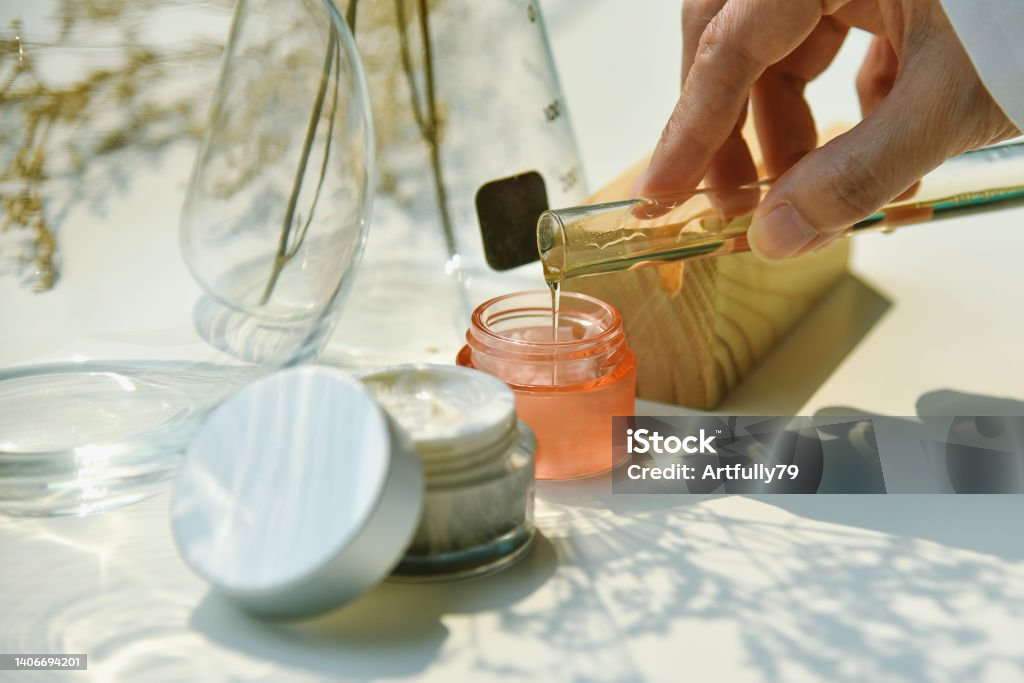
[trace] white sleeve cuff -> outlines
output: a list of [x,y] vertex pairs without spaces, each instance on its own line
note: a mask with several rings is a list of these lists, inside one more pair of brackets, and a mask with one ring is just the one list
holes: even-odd
[[982,81],[992,96],[1007,115],[1020,129],[1024,130],[1024,4],[1017,0],[940,0],[948,17],[967,51]]

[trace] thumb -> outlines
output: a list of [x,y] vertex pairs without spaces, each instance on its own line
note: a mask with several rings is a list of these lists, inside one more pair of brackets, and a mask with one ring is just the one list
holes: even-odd
[[856,127],[807,155],[776,181],[754,213],[748,236],[752,249],[764,259],[780,259],[795,255],[833,239],[855,223],[873,214],[949,157],[962,150],[953,117],[948,111],[942,115],[944,93],[948,93],[949,84],[943,84],[935,77],[912,77],[905,71],[882,103]]

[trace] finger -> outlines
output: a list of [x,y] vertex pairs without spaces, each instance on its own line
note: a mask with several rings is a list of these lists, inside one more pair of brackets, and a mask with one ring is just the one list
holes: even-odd
[[758,172],[748,145],[742,135],[742,129],[745,122],[746,105],[744,109],[726,140],[714,155],[705,178],[705,185],[716,190],[707,196],[718,213],[725,217],[732,217],[751,213],[755,208],[760,198],[760,191],[757,187],[746,188],[758,180]]
[[834,19],[847,26],[859,28],[871,34],[880,35],[886,33],[886,27],[884,15],[879,6],[879,0],[853,0],[838,7],[834,8],[832,12],[828,12]]
[[748,238],[752,248],[764,258],[775,259],[791,256],[839,235],[849,226],[871,215],[957,151],[955,124],[942,112],[941,101],[947,94],[927,79],[903,74],[897,81],[889,97],[855,128],[805,157],[775,183],[754,215]]
[[780,3],[769,0],[729,0],[711,20],[701,35],[679,99],[656,149],[644,179],[644,193],[658,196],[694,187],[707,170],[716,152],[729,137],[745,106],[750,88],[768,66],[782,59],[803,42],[819,22],[824,7],[827,13],[845,4],[845,0],[797,0]]
[[754,117],[767,172],[770,177],[778,177],[817,146],[817,133],[811,109],[803,96],[807,83],[821,74],[832,61],[842,45],[848,31],[847,27],[826,17],[822,19],[805,41],[787,57],[768,69],[752,88],[752,96]]
[[[699,41],[707,26],[724,6],[727,0],[684,0],[682,10],[682,49],[680,93],[685,85],[687,76],[694,62]],[[666,183],[651,185],[646,181],[651,170],[649,166],[641,173],[633,187],[632,195],[650,198],[669,198],[674,194],[692,189],[697,183],[688,185],[683,181],[677,182],[671,179]],[[660,187],[667,187],[668,191],[660,191]]]
[[686,78],[694,62],[700,38],[709,24],[718,14],[725,5],[727,0],[685,0],[683,5],[682,24],[682,63],[680,91],[685,84]]
[[[899,70],[899,59],[889,39],[884,36],[876,36],[871,43],[863,64],[857,75],[856,85],[863,117],[867,116],[877,108],[893,88]],[[901,201],[911,198],[919,187],[919,183],[914,183],[905,191],[896,197],[893,201]]]
[[[754,209],[759,198],[759,191],[735,192],[730,190],[757,181],[757,169],[748,145],[741,135],[747,108],[745,104],[728,137],[712,158],[705,179],[707,186],[723,190],[709,195],[709,199],[717,211],[726,216],[746,214]],[[727,0],[689,0],[683,4],[683,56],[682,81],[683,87],[695,59],[700,39],[709,24],[725,6]]]
[[888,38],[884,36],[876,36],[872,41],[856,80],[856,85],[861,108],[862,116],[867,116],[876,109],[892,89],[897,76],[899,64],[898,58]]

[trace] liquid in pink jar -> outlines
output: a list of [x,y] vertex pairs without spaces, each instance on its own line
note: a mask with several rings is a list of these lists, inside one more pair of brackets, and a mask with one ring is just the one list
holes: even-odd
[[457,364],[484,371],[505,381],[515,391],[517,415],[533,429],[538,443],[535,461],[537,479],[566,479],[601,474],[619,464],[612,457],[612,416],[635,413],[636,361],[624,334],[621,316],[612,306],[591,296],[568,292],[561,295],[557,334],[553,336],[551,296],[547,291],[512,293],[486,302],[474,311],[467,335],[467,345],[458,353]]

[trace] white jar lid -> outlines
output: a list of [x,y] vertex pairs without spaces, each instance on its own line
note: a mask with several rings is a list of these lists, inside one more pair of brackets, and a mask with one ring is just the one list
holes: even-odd
[[385,578],[404,553],[417,526],[423,505],[424,486],[419,461],[407,436],[379,406],[361,383],[338,370],[321,367],[303,367],[282,371],[248,385],[214,410],[189,445],[175,484],[171,510],[174,537],[182,557],[196,573],[251,612],[272,617],[302,617],[326,611],[354,599]]

